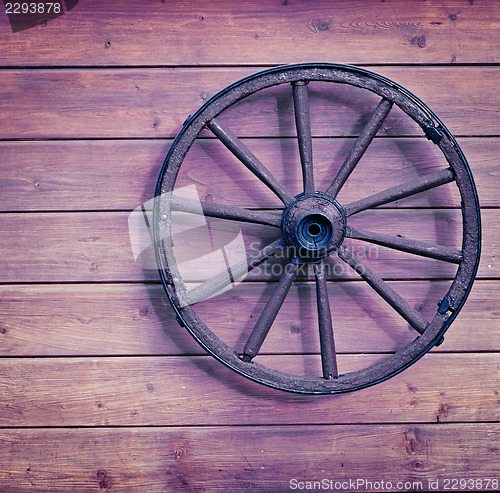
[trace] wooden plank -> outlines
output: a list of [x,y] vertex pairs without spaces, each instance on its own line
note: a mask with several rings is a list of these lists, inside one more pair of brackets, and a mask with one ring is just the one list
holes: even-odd
[[[104,141],[0,142],[0,210],[4,212],[16,211],[103,210],[132,210],[152,198],[160,168],[172,141],[141,140],[137,141]],[[338,198],[344,204],[443,168],[444,160],[439,150],[426,139],[375,139],[352,178],[347,181]],[[203,140],[194,145],[181,169],[177,187],[195,184],[200,197],[223,203],[234,203],[247,207],[279,207],[279,200],[227,152],[223,151],[215,141]],[[460,144],[470,163],[483,207],[499,207],[500,174],[496,169],[498,138],[460,138]],[[267,167],[292,193],[298,193],[301,181],[297,143],[295,139],[258,139],[244,141]],[[313,143],[317,189],[325,190],[353,140],[349,139],[315,139]],[[454,192],[455,185],[445,185],[437,189],[389,204],[390,207],[459,206],[459,200]]]
[[235,492],[239,491],[282,492],[308,487],[306,481],[324,482],[331,490],[368,491],[371,485],[391,482],[392,490],[401,482],[401,491],[429,491],[429,482],[442,492],[451,479],[497,479],[494,455],[500,441],[499,424],[396,425],[385,425],[244,427],[216,428],[209,427],[175,428],[79,429],[0,430],[0,445],[7,451],[0,467],[0,482],[10,491],[98,491],[102,489],[116,491],[133,491],[145,489],[149,492],[182,491]]
[[[184,329],[179,327],[161,285],[96,285],[4,286],[0,289],[0,324],[0,356],[170,355],[206,354]],[[393,351],[414,339],[415,332],[363,282],[333,283],[329,288],[337,351],[342,353]],[[493,281],[477,281],[461,313],[446,334],[445,343],[432,351],[441,352],[500,351],[499,313],[500,305]],[[194,309],[204,322],[225,342],[232,347],[241,349],[255,322],[255,316],[263,309],[269,289],[264,283],[244,284],[199,305]],[[319,343],[313,287],[306,284],[296,284],[292,289],[261,350],[261,354],[318,353]],[[443,296],[449,283],[437,281],[431,282],[389,283],[396,291],[428,318],[436,309],[435,300]],[[471,327],[478,327],[471,338]]]
[[[172,141],[141,140],[137,141],[102,141],[0,142],[1,169],[0,178],[0,211],[114,210],[131,210],[152,198],[159,170]],[[337,199],[344,204],[442,168],[445,162],[440,151],[425,139],[376,139],[367,152],[354,176],[348,181]],[[195,184],[200,197],[223,203],[237,203],[241,206],[252,207],[279,206],[279,200],[227,152],[223,151],[215,141],[203,140],[194,145],[181,169],[177,187]],[[499,206],[500,173],[496,170],[498,140],[494,138],[460,138],[460,144],[469,160],[479,192],[482,207]],[[298,193],[301,181],[297,143],[295,139],[258,139],[244,141],[274,175],[293,193]],[[315,139],[313,144],[315,175],[318,189],[325,190],[353,140],[349,139]],[[456,185],[446,185],[437,189],[389,204],[390,207],[419,207],[460,205],[453,191]]]
[[[1,427],[52,426],[111,426],[166,425],[179,426],[257,424],[304,424],[427,422],[470,422],[495,421],[499,420],[498,389],[500,374],[500,358],[498,353],[475,353],[471,354],[429,354],[402,373],[378,385],[352,393],[335,396],[305,396],[274,390],[239,376],[209,356],[173,357],[25,358],[5,358],[0,361],[0,382],[2,410],[0,421]],[[301,356],[259,356],[259,361],[269,367],[297,373],[305,372],[322,378],[320,356]],[[338,362],[340,374],[371,365],[381,357],[373,355],[339,355]]]
[[[64,141],[0,142],[0,184],[2,191],[0,198],[0,211],[116,210],[131,210],[152,198],[161,165],[172,140],[130,141]],[[425,139],[375,139],[352,178],[347,181],[338,198],[344,204],[441,169],[445,166],[444,158],[438,148]],[[214,140],[196,142],[183,164],[178,179],[178,187],[195,184],[199,195],[221,203],[235,203],[247,207],[278,207],[280,203],[276,196],[265,187]],[[483,206],[499,206],[500,175],[495,170],[498,140],[493,138],[462,138],[460,142],[470,162]],[[244,141],[274,175],[293,193],[299,193],[301,181],[297,141],[293,139],[250,139]],[[315,178],[319,190],[326,189],[354,139],[322,139],[313,141]],[[455,185],[451,184],[389,204],[388,207],[460,206]]]
[[[132,137],[163,138],[175,136],[188,115],[192,114],[212,95],[241,78],[259,70],[246,68],[126,69],[75,70],[3,70],[0,75],[0,100],[4,101],[0,137],[4,139],[111,138],[127,138]],[[494,135],[498,134],[500,97],[496,91],[499,67],[456,67],[452,70],[441,67],[377,67],[373,70],[399,83],[417,95],[431,107],[455,135]],[[326,136],[357,135],[380,98],[366,91],[348,86],[323,83],[311,83],[311,118],[315,135]],[[291,89],[287,86],[275,88],[253,97],[246,98],[224,114],[224,122],[241,136],[281,136],[294,135]],[[421,129],[397,108],[392,111],[381,130],[381,135],[422,135]]]
[[[135,262],[132,250],[127,213],[109,212],[81,213],[6,213],[0,215],[0,248],[3,253],[0,263],[0,282],[127,281],[159,280],[148,230],[132,228],[134,243],[144,249]],[[214,254],[242,233],[247,255],[277,239],[278,229],[273,227],[221,221],[210,221],[207,225],[182,233],[174,229],[174,253],[185,281],[200,281],[216,274],[220,268],[227,268],[225,263],[207,262],[205,255]],[[455,210],[393,210],[382,210],[362,213],[353,226],[394,234],[451,247],[460,247],[460,212]],[[399,279],[445,278],[454,277],[456,268],[453,264],[396,251],[357,240],[345,240],[345,244],[381,276]],[[491,278],[500,276],[500,266],[495,254],[500,232],[497,209],[485,209],[482,214],[484,227],[482,260],[478,276]],[[281,254],[250,273],[247,279],[260,280],[279,277],[285,258]],[[328,258],[328,275],[337,279],[356,279],[357,275],[335,256]]]
[[134,263],[127,227],[127,214],[114,213],[64,214],[33,214],[5,214],[0,217],[0,243],[5,254],[0,261],[3,279],[15,282],[29,281],[36,278],[46,281],[62,280],[67,281],[79,280],[83,281],[128,280],[141,280],[145,277],[141,268]]
[[492,187],[497,188],[496,180],[499,174],[497,167],[494,162],[492,155],[482,157],[480,150],[481,146],[489,147],[487,140],[479,140],[460,138],[459,143],[468,160],[476,185],[480,199],[481,207],[491,207],[496,206],[495,201],[490,199],[495,192]]
[[[447,166],[441,150],[424,138],[386,138],[375,138],[336,199],[343,205],[389,188],[418,178],[425,174],[438,171]],[[278,207],[283,206],[275,194],[262,184],[218,141],[198,139],[194,144],[182,164],[176,183],[176,187],[195,185],[200,197],[217,202],[238,204],[248,207]],[[302,193],[302,178],[296,138],[274,139],[244,139],[244,143],[292,194]],[[482,206],[498,206],[497,190],[500,185],[496,168],[497,138],[460,138],[460,144],[469,162],[479,193]],[[313,142],[314,169],[316,188],[322,192],[327,189],[354,142],[355,138],[315,138]],[[433,190],[391,203],[386,207],[460,207],[460,200],[454,183],[444,185]]]
[[131,210],[153,197],[157,176],[172,140],[143,140],[141,141],[66,141],[0,142],[0,185],[2,192],[0,199],[0,207],[2,211],[113,210]]
[[[335,5],[306,2],[268,2],[264,5],[256,0],[246,2],[244,10],[236,0],[213,2],[175,2],[153,3],[142,0],[132,5],[124,0],[104,4],[96,0],[87,0],[56,20],[20,33],[11,34],[6,15],[0,18],[3,48],[0,63],[5,66],[76,65],[207,65],[280,64],[313,60],[329,60],[335,52],[335,61],[347,63],[444,63],[497,63],[500,49],[496,30],[500,16],[497,2],[484,1],[462,2],[451,0],[415,5],[399,0],[384,5],[374,0]],[[78,36],[68,44],[66,37],[69,32],[78,32]],[[374,49],[367,51],[367,41]]]
[[[357,228],[389,234],[447,247],[460,249],[462,236],[461,215],[459,210],[425,209],[389,210],[371,210],[349,218],[349,224]],[[357,240],[345,239],[343,244],[359,257],[372,269],[383,278],[406,279],[441,278],[453,278],[456,273],[456,265],[438,260],[430,259]],[[202,244],[209,245],[199,237],[195,248],[192,234],[177,235],[174,228],[174,252],[180,269],[180,273],[184,280],[195,282],[215,274],[214,269],[220,269],[203,261],[204,256],[189,264],[195,253],[201,256],[204,252]],[[497,277],[497,263],[495,259],[496,238],[498,229],[495,225],[498,209],[488,209],[483,211],[483,245],[482,262],[479,268],[478,277]],[[242,226],[247,252],[254,253],[278,237],[272,228],[258,227],[261,236],[251,236],[258,233],[252,227]],[[287,260],[285,254],[278,255],[250,272],[247,279],[251,280],[266,279],[277,279],[282,273]],[[357,274],[336,256],[332,255],[327,260],[327,274],[330,279],[358,279]],[[235,238],[236,232],[218,222],[210,222],[213,236],[221,239],[219,246]],[[312,279],[314,274],[304,265],[298,277]]]

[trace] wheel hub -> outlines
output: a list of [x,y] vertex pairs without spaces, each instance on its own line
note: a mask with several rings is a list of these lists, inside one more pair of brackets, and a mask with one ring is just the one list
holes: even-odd
[[313,194],[303,194],[298,196],[297,200],[288,206],[283,213],[281,227],[285,239],[288,245],[293,249],[292,256],[297,257],[307,262],[313,262],[325,257],[338,248],[344,239],[346,224],[345,215],[341,207],[336,200],[332,200],[319,193]]

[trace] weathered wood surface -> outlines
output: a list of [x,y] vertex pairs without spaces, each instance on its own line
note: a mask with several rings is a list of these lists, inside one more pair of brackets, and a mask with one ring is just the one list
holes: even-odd
[[[137,284],[125,285],[108,284],[104,285],[61,285],[3,286],[0,290],[0,328],[0,356],[10,356],[165,355],[205,354],[184,329],[179,327],[161,286]],[[388,351],[401,346],[415,337],[414,331],[363,282],[351,282],[330,286],[337,351],[344,353]],[[433,352],[500,351],[500,301],[495,291],[495,281],[477,281],[465,306],[447,334],[444,343]],[[231,348],[240,346],[255,320],[255,314],[262,310],[268,289],[265,284],[251,283],[234,289],[197,306],[196,311],[209,327],[213,329]],[[292,287],[285,303],[285,309],[279,315],[262,348],[261,353],[305,353],[318,352],[318,335],[313,287],[302,284]],[[424,281],[390,283],[414,307],[419,308],[427,295],[433,301],[445,293],[449,283],[438,281],[430,283]],[[433,303],[427,303],[423,312],[426,316],[437,309]]]
[[[5,212],[24,211],[61,211],[132,210],[152,198],[159,170],[172,140],[110,141],[0,142],[0,210]],[[425,173],[431,173],[443,168],[447,164],[438,148],[425,139],[377,139],[372,144],[356,170],[339,195],[339,201],[344,204],[388,187],[409,181]],[[238,162],[215,141],[204,140],[193,148],[181,169],[178,187],[193,185],[193,179],[201,199],[210,196],[215,202],[236,203],[241,206],[254,207],[279,206],[279,200]],[[498,142],[493,138],[461,138],[459,143],[469,161],[480,196],[481,206],[500,206],[500,172],[496,169]],[[293,139],[258,139],[244,141],[274,175],[293,193],[297,192],[301,180],[297,141]],[[326,189],[353,141],[349,139],[315,139],[313,144],[315,177],[319,189]],[[389,204],[388,207],[400,207],[459,206],[459,199],[453,191],[456,185],[446,185],[431,191]]]
[[[0,248],[2,255],[0,262],[0,282],[68,282],[83,281],[94,282],[158,280],[152,248],[144,250],[144,254],[135,263],[129,232],[128,214],[124,212],[90,212],[85,214],[71,213],[6,213],[0,215]],[[362,213],[354,225],[374,231],[396,234],[444,246],[459,247],[461,235],[460,212],[455,210],[408,209],[404,210],[384,210]],[[456,265],[402,252],[356,240],[345,241],[346,245],[367,260],[368,265],[383,277],[402,279],[454,278]],[[216,264],[206,264],[202,255],[215,251],[234,239],[240,228],[239,224],[217,226],[217,222],[210,222],[212,229],[198,227],[193,233],[174,234],[174,252],[180,264],[197,257],[196,270],[190,268],[182,271],[185,281],[198,281],[215,274]],[[482,214],[484,229],[482,258],[478,278],[499,278],[500,266],[496,253],[500,232],[497,209],[485,209]],[[277,239],[277,228],[249,224],[241,226],[248,255]],[[355,279],[357,275],[334,256],[329,261],[332,265],[328,274],[341,278]],[[279,274],[278,268],[273,271],[271,262],[251,272],[248,279],[268,279]],[[147,232],[134,233],[150,244]],[[208,238],[210,232],[217,243],[212,245]],[[274,262],[283,262],[284,258],[276,258]]]
[[[81,0],[73,10],[57,20],[12,36],[5,14],[0,17],[3,50],[0,55],[0,65],[29,66],[64,65],[68,66],[173,65],[219,65],[280,64],[316,60],[330,60],[343,63],[499,63],[500,47],[496,30],[500,17],[498,2],[485,0],[466,1],[450,0],[435,2],[409,2],[402,0],[387,2],[359,0],[347,3],[325,3],[275,0],[263,3],[257,0],[247,1],[244,8],[235,0],[212,2],[201,1],[159,2],[137,1],[131,4],[125,0],[104,3],[97,0]],[[67,39],[67,32],[79,34]]]
[[[8,451],[0,467],[0,482],[16,485],[13,491],[25,492],[31,491],[142,491],[163,493],[167,491],[216,492],[256,491],[265,493],[290,491],[290,481],[340,481],[391,481],[393,488],[402,480],[402,491],[429,491],[429,481],[439,480],[439,490],[443,490],[446,478],[473,479],[497,478],[495,455],[500,441],[499,424],[481,424],[411,425],[386,425],[315,426],[231,427],[87,429],[41,429],[20,431],[4,430],[0,432],[0,450]],[[365,484],[345,490],[369,492],[369,485]]]
[[[402,486],[406,491],[430,489],[427,481],[451,479],[498,479],[500,346],[497,248],[500,241],[498,168],[500,4],[486,0],[310,2],[302,1],[138,2],[81,0],[72,11],[46,25],[12,34],[5,14],[0,14],[0,297],[0,491],[10,491],[290,491],[290,480],[345,480],[424,481]],[[471,164],[483,210],[483,251],[479,277],[463,310],[447,333],[444,343],[404,372],[379,385],[350,394],[309,397],[275,391],[238,376],[206,355],[176,320],[161,287],[147,251],[134,262],[128,225],[129,212],[151,198],[162,160],[186,117],[228,84],[268,66],[317,60],[361,65],[400,83],[428,104],[457,138]],[[365,366],[413,339],[416,333],[355,274],[335,274],[329,290],[341,373]],[[406,116],[394,108],[338,199],[346,203],[447,166],[436,148]],[[272,90],[234,106],[223,119],[294,194],[301,180],[290,87]],[[310,83],[316,182],[326,188],[379,99],[360,90]],[[451,184],[361,216],[358,226],[455,247],[460,241],[459,200]],[[257,360],[265,364],[303,374],[321,374],[313,282],[294,284]],[[207,132],[188,155],[177,185],[197,184],[199,197],[257,208],[276,208],[278,202]],[[363,245],[366,263],[427,318],[448,287],[456,266]],[[272,289],[274,277],[261,272],[225,294],[197,305],[198,313],[224,341],[241,348]],[[189,245],[187,236],[175,237],[182,259],[187,260],[207,242],[200,233],[198,244]],[[245,242],[270,241],[273,232],[244,226]],[[234,237],[234,226],[221,230],[217,248]]]
[[[429,354],[404,372],[376,386],[339,396],[305,396],[276,391],[238,376],[209,356],[165,357],[7,358],[0,361],[1,416],[0,423],[2,427],[47,426],[132,426],[137,425],[174,426],[261,424],[297,424],[426,422],[455,421],[461,422],[498,421],[500,417],[498,389],[500,381],[500,359],[498,354]],[[296,373],[303,372],[321,377],[320,356],[282,356],[258,356],[260,362],[270,367],[278,366]],[[381,357],[376,355],[340,355],[338,361],[340,373],[369,366]]]
[[[112,138],[162,138],[175,136],[189,114],[193,114],[208,98],[232,83],[257,71],[256,67],[238,68],[124,69],[5,70],[1,72],[0,99],[3,103],[0,123],[2,139]],[[372,67],[375,71],[397,82],[423,100],[436,113],[455,136],[494,135],[498,134],[500,97],[497,90],[499,67],[457,67],[452,70],[442,67],[419,67]],[[335,84],[315,83],[312,87],[311,117],[315,135],[325,136],[357,136],[371,110],[379,101],[378,97],[367,91]],[[266,94],[248,98],[230,109],[223,121],[240,136],[286,136],[295,134],[290,87],[268,89]],[[392,111],[381,130],[381,135],[422,135],[422,130],[397,108]]]

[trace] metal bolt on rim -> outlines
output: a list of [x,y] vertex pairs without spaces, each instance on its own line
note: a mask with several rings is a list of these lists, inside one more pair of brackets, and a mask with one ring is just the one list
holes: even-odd
[[[480,212],[476,189],[469,166],[455,139],[433,112],[415,96],[397,84],[377,74],[352,66],[333,64],[300,64],[266,70],[236,82],[213,97],[188,119],[169,150],[158,179],[154,216],[155,248],[161,280],[179,321],[210,354],[235,371],[255,381],[277,389],[310,394],[340,393],[360,389],[380,382],[395,375],[412,364],[443,339],[443,335],[462,307],[470,291],[478,267],[480,252]],[[251,270],[290,246],[294,252],[257,321],[241,352],[228,346],[215,335],[198,316],[192,306],[184,302],[173,281],[178,274],[170,242],[165,240],[170,235],[168,219],[173,202],[164,198],[173,191],[180,167],[193,142],[204,128],[209,129],[245,166],[284,203],[282,218],[269,213],[202,201],[203,214],[217,218],[271,225],[281,229],[282,237],[231,268],[232,272]],[[334,331],[328,297],[325,258],[335,254],[352,269],[415,330],[416,339],[367,369],[342,374],[337,362]],[[439,148],[449,164],[447,168],[347,204],[337,203],[338,194],[377,133],[395,104],[420,126],[425,136]],[[217,116],[235,103],[263,89],[282,84],[291,84],[304,193],[295,197],[281,184],[245,145]],[[381,98],[327,189],[320,192],[315,188],[308,85],[311,80],[347,84],[372,92]],[[359,229],[348,223],[352,215],[453,182],[460,191],[463,235],[461,250]],[[315,278],[322,375],[299,376],[269,368],[254,361],[303,263],[312,263]],[[439,301],[433,319],[428,321],[350,250],[343,245],[344,238],[352,238],[457,265],[457,272],[446,295]],[[222,285],[221,277],[215,276],[198,287],[200,294],[208,296]]]

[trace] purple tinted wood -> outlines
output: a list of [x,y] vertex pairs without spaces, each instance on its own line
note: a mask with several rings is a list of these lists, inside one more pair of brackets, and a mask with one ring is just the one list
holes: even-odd
[[384,300],[391,306],[416,330],[422,334],[428,325],[428,322],[398,294],[387,284],[364,264],[353,254],[346,248],[346,247],[340,246],[337,252],[339,257],[357,272]]
[[394,236],[358,229],[348,226],[346,229],[346,237],[362,240],[391,248],[413,254],[457,264],[461,263],[463,259],[462,253],[455,249],[404,238],[398,236]]
[[294,196],[285,189],[271,173],[245,145],[218,119],[214,118],[206,125],[219,139],[246,167],[275,193],[285,205],[294,201]]
[[316,281],[316,290],[319,328],[321,352],[323,376],[325,379],[338,378],[338,373],[334,337],[327,285],[325,273],[324,260],[322,262],[314,265]]
[[313,161],[310,114],[308,90],[307,81],[297,81],[292,84],[294,108],[300,156],[303,178],[303,184],[304,192],[310,194],[314,193],[315,189],[313,171]]
[[185,297],[185,301],[187,305],[202,301],[212,296],[229,285],[235,280],[240,279],[253,269],[283,249],[283,243],[281,238],[261,249],[255,254],[231,266],[227,269],[212,277],[187,293]]
[[171,209],[176,211],[180,211],[195,214],[202,214],[210,217],[254,223],[280,227],[281,223],[281,215],[266,212],[249,210],[235,206],[206,201],[201,201],[172,195],[170,199]]
[[298,264],[292,262],[287,264],[279,281],[261,314],[256,324],[245,345],[243,352],[243,357],[244,361],[250,361],[258,352],[274,321],[297,274]]
[[405,183],[400,185],[395,186],[375,194],[344,206],[345,215],[350,216],[364,210],[388,203],[419,193],[439,186],[454,181],[454,171],[448,168]]
[[326,191],[326,194],[333,199],[335,199],[343,185],[354,169],[378,131],[391,109],[393,104],[392,102],[384,98],[380,102],[372,114],[369,120],[359,135],[339,171],[329,187]]

